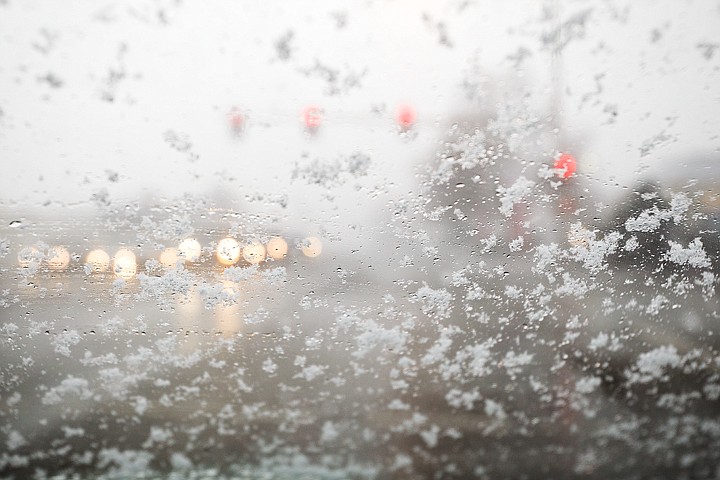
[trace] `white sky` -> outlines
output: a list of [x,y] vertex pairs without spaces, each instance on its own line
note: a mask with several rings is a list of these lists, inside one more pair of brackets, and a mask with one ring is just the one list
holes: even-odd
[[[720,5],[715,1],[567,2],[516,1],[512,2],[410,1],[347,2],[189,2],[176,7],[170,2],[10,2],[0,8],[0,163],[0,204],[16,206],[83,202],[103,187],[114,197],[212,192],[219,188],[231,191],[275,193],[291,191],[307,201],[308,191],[299,191],[289,182],[292,165],[317,158],[328,160],[360,150],[373,158],[372,181],[378,184],[393,182],[401,192],[415,185],[414,171],[432,158],[439,140],[454,117],[483,113],[466,100],[461,86],[475,63],[496,89],[515,82],[551,96],[551,62],[539,39],[555,22],[542,20],[546,8],[559,8],[563,19],[589,8],[593,9],[584,31],[563,50],[560,78],[564,87],[562,125],[581,163],[580,171],[602,182],[615,178],[626,184],[649,165],[697,153],[718,152],[720,115],[720,48],[707,60],[698,44],[720,42]],[[365,71],[360,87],[330,96],[324,79],[299,73],[317,61],[346,75]],[[417,139],[403,142],[394,130],[392,115],[396,105],[408,102],[418,110]],[[300,125],[299,111],[311,102],[324,106],[329,119],[316,138],[307,138]],[[242,139],[228,135],[225,113],[234,105],[247,111],[251,121]],[[199,160],[189,163],[187,154],[172,150],[162,137],[169,130],[188,135]],[[109,104],[101,99],[109,69],[124,69],[126,76],[114,86],[115,101]],[[274,43],[291,29],[291,59],[278,60]],[[647,157],[640,157],[640,146],[656,134],[665,139]],[[533,54],[518,68],[507,57],[522,47]],[[435,23],[443,22],[453,47],[443,46]],[[37,79],[50,73],[64,82],[59,89]],[[47,53],[33,46],[46,44],[44,31],[55,39]],[[389,111],[384,115],[372,115],[371,108],[384,103]],[[120,173],[119,183],[107,182],[107,170]],[[608,124],[610,105],[617,107],[616,123]],[[163,4],[167,24],[158,23],[157,10]],[[336,13],[346,16],[346,26],[338,29]],[[594,95],[597,75],[601,75],[602,92]]]

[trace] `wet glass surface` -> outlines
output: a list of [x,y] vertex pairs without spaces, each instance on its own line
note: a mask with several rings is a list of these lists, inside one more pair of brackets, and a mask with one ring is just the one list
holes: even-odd
[[0,474],[1,478],[477,479],[514,478],[717,478],[720,473],[720,376],[718,280],[720,269],[719,39],[720,3],[708,1],[637,3],[617,1],[479,2],[224,2],[43,3],[0,0],[0,325]]

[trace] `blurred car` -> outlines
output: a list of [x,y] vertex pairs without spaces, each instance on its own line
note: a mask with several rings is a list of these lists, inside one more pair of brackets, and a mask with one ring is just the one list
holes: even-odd
[[[685,162],[662,162],[647,170],[627,193],[617,201],[613,214],[605,229],[615,229],[623,235],[624,243],[612,258],[614,263],[629,268],[640,268],[648,270],[665,269],[677,271],[686,263],[695,268],[708,268],[717,274],[720,270],[720,155],[696,156]],[[695,258],[687,257],[693,253],[678,256],[673,254],[689,248],[696,252]]]

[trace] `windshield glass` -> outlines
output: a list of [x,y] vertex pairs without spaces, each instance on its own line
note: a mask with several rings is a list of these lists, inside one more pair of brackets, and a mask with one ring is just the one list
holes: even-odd
[[717,478],[720,474],[720,376],[718,280],[720,273],[720,10],[716,2],[550,1],[183,2],[179,1],[63,2],[0,0],[0,475],[4,478],[477,479],[512,478]]

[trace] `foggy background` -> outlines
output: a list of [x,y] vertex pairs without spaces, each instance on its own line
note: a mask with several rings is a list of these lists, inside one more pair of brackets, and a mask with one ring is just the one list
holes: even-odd
[[[578,157],[579,173],[591,179],[602,195],[616,195],[602,186],[630,183],[651,166],[718,150],[717,100],[720,89],[718,38],[720,11],[716,1],[618,2],[536,2],[400,1],[378,2],[215,2],[211,8],[200,2],[7,2],[0,5],[0,147],[3,174],[0,178],[0,203],[21,208],[46,204],[52,209],[86,202],[105,188],[110,201],[224,191],[229,195],[288,193],[291,213],[317,212],[318,190],[291,180],[294,166],[307,166],[315,159],[327,162],[356,151],[371,156],[368,187],[392,185],[401,195],[415,186],[413,174],[430,160],[449,126],[458,119],[491,115],[497,102],[530,90],[529,107],[543,115],[552,115],[563,147]],[[411,104],[417,112],[416,136],[404,142],[398,135],[394,115],[399,104]],[[300,120],[302,108],[313,103],[325,108],[326,118],[316,136],[307,135]],[[228,114],[234,106],[247,116],[246,129],[238,138],[229,130]],[[337,198],[340,209],[359,201],[351,194],[348,204]]]

